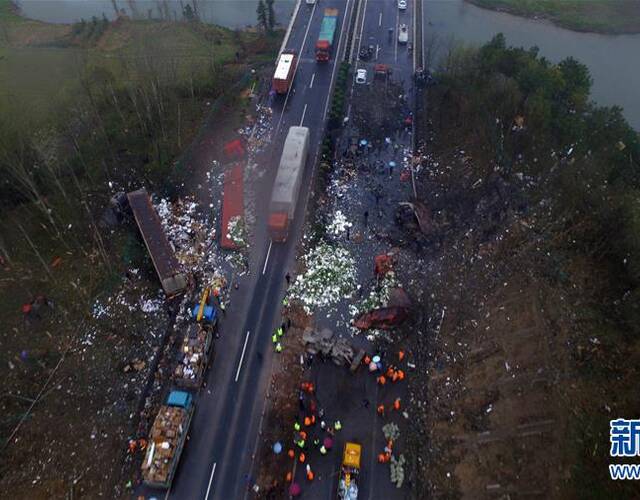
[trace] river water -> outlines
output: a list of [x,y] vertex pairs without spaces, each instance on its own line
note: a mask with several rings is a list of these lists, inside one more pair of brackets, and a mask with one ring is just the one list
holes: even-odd
[[[103,14],[110,19],[115,18],[114,2],[110,0],[17,0],[25,17],[56,23],[72,23],[78,21],[82,18],[89,19],[93,16],[101,18]],[[239,28],[256,24],[256,14],[257,0],[195,0],[200,16],[203,21],[232,28]],[[131,16],[134,8],[139,17],[147,18],[150,9],[153,17],[157,18],[161,17],[158,7],[165,0],[115,0],[116,8],[125,10],[126,14]],[[287,25],[296,0],[275,0],[274,6],[277,22]],[[170,15],[179,17],[182,10],[181,5],[193,4],[193,0],[167,0]]]
[[[434,44],[442,49],[452,39],[471,44],[483,44],[499,32],[504,33],[510,45],[528,47],[535,45],[539,47],[541,55],[555,63],[571,55],[588,66],[593,78],[592,97],[598,104],[622,106],[627,120],[640,131],[640,35],[619,35],[615,36],[575,32],[557,27],[547,22],[522,18],[503,13],[481,9],[462,0],[424,0],[425,44]],[[28,17],[50,22],[67,23],[102,15],[113,18],[115,14],[112,0],[18,0],[23,12]],[[234,28],[255,24],[257,0],[197,0],[201,17],[204,21]],[[117,7],[131,14],[131,4],[135,5],[140,16],[146,17],[150,8],[154,17],[159,17],[157,0],[115,0]],[[286,24],[295,4],[295,0],[275,0],[276,19],[282,24]],[[180,0],[168,0],[171,15],[181,12]],[[391,2],[395,0],[367,0],[371,2]],[[185,5],[190,0],[182,0]]]
[[600,105],[618,105],[624,108],[624,115],[636,130],[640,130],[640,35],[604,35],[575,32],[557,27],[547,22],[522,18],[503,13],[482,9],[461,0],[425,0],[424,15],[425,45],[432,43],[441,52],[451,38],[470,44],[481,44],[490,40],[496,33],[501,32],[505,35],[508,45],[528,47],[539,46],[540,54],[554,63],[571,56],[588,66],[593,79],[592,98]]

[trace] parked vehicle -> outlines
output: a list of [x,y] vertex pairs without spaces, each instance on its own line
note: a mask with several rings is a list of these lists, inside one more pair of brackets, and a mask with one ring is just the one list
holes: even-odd
[[397,5],[399,10],[406,10],[407,6],[407,1],[405,0],[398,0]]
[[337,496],[339,500],[357,500],[358,496],[358,481],[360,469],[361,453],[361,445],[356,443],[346,442],[344,449],[338,485],[338,494]]
[[385,78],[389,75],[391,75],[392,71],[390,67],[388,65],[384,64],[376,64],[374,67],[374,78],[380,77]]
[[161,406],[150,431],[148,448],[142,464],[142,477],[145,484],[151,487],[166,489],[170,487],[175,474],[186,439],[194,411],[195,404],[190,393],[178,390],[172,390],[169,394],[165,404]]
[[358,84],[366,84],[367,82],[367,70],[365,69],[357,69],[355,81]]
[[276,242],[283,242],[287,239],[290,222],[293,220],[309,148],[309,131],[307,127],[294,126],[289,129],[284,145],[282,154],[273,188],[269,211],[269,219],[268,226],[272,240]]
[[408,43],[409,36],[408,33],[408,28],[406,24],[401,24],[399,27],[398,37],[398,41],[400,44],[404,44]]
[[178,355],[179,359],[175,369],[173,378],[176,385],[187,388],[197,389],[201,387],[204,380],[204,376],[209,364],[210,355],[213,343],[213,334],[211,329],[206,329],[197,324],[191,324],[185,335]]
[[279,94],[286,94],[290,88],[295,74],[297,62],[297,56],[295,52],[291,51],[286,51],[280,55],[272,81],[272,88]]
[[373,56],[375,52],[375,48],[372,44],[367,47],[362,47],[359,52],[359,58],[364,61],[368,60]]
[[306,0],[306,4],[309,5],[314,5],[316,2],[316,0]]
[[329,61],[337,27],[338,13],[338,9],[332,8],[328,8],[324,10],[324,16],[321,23],[320,32],[316,44],[316,62],[324,62]]

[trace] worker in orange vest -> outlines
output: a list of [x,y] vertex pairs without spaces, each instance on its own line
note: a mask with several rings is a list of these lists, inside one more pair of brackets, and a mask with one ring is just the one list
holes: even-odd
[[384,375],[380,375],[377,379],[377,383],[380,385],[385,385],[386,383],[386,379]]
[[311,419],[309,417],[305,417],[304,420],[304,425],[308,427],[309,426],[311,425]]
[[389,366],[389,367],[386,372],[386,376],[390,378],[393,376],[394,370],[392,366]]
[[371,360],[371,359],[367,354],[363,359],[363,364],[368,365],[370,364]]
[[137,448],[137,441],[132,439],[131,441],[130,439],[128,445],[129,453],[134,454]]
[[398,353],[398,357],[399,361],[401,361],[403,360],[405,356],[405,352],[402,350],[401,349]]
[[143,438],[140,438],[138,441],[138,445],[141,451],[143,451],[146,449],[147,445],[147,440]]
[[396,399],[393,404],[393,408],[396,410],[400,410],[401,407],[400,402],[400,398],[396,398]]
[[398,370],[397,372],[398,376],[398,380],[402,381],[405,378],[405,374],[403,370]]
[[306,474],[307,478],[309,481],[313,481],[314,477],[314,474],[309,465],[307,463],[306,470]]
[[399,371],[394,371],[392,377],[392,382],[397,382],[399,377],[398,372]]
[[306,457],[304,453],[302,451],[299,456],[299,461],[300,463],[304,463],[306,459]]
[[286,475],[286,480],[287,482],[291,482],[292,480],[292,472],[288,472]]
[[385,454],[383,453],[379,453],[378,456],[378,462],[380,463],[384,463],[386,462],[385,458]]
[[315,425],[316,421],[316,418],[314,414],[312,414],[310,418],[311,422],[311,425]]
[[385,409],[383,404],[379,404],[377,408],[377,412],[380,416],[384,416],[384,411]]

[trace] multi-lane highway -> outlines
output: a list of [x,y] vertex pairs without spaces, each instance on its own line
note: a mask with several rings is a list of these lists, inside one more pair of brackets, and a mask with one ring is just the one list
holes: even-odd
[[[253,460],[265,406],[265,396],[271,373],[273,358],[271,335],[280,320],[280,306],[284,291],[284,276],[291,267],[295,246],[300,235],[319,144],[322,136],[330,89],[336,73],[336,55],[343,51],[346,44],[345,20],[350,16],[353,0],[324,0],[311,6],[302,2],[298,10],[285,48],[297,50],[299,61],[292,88],[287,96],[274,102],[272,165],[263,165],[266,176],[256,199],[258,218],[256,223],[254,256],[249,278],[232,297],[232,306],[223,320],[222,337],[216,341],[216,357],[207,379],[207,387],[201,391],[190,433],[175,479],[167,497],[179,499],[242,499],[247,493],[248,478],[254,465]],[[266,209],[272,182],[287,129],[294,124],[308,126],[311,131],[311,147],[295,221],[286,244],[271,244],[266,231]],[[314,48],[324,9],[336,7],[341,12],[331,62],[324,64],[316,64]]]
[[[231,306],[222,322],[222,337],[216,341],[214,362],[208,374],[206,386],[200,392],[190,435],[171,489],[164,496],[177,499],[240,499],[248,497],[248,486],[256,468],[254,461],[265,409],[267,389],[270,382],[274,358],[270,335],[280,322],[280,307],[285,285],[284,276],[292,266],[296,243],[300,237],[310,188],[327,114],[330,91],[334,82],[338,63],[346,55],[357,66],[369,69],[369,78],[373,77],[373,63],[386,63],[394,69],[394,78],[411,82],[413,63],[406,47],[397,43],[398,26],[404,22],[413,33],[412,1],[406,11],[399,11],[395,0],[322,0],[310,6],[301,1],[295,12],[288,38],[283,48],[297,50],[299,61],[290,94],[277,99],[273,105],[273,152],[262,168],[266,174],[257,191],[255,239],[251,262],[251,274],[241,283],[240,290],[232,292]],[[266,217],[269,195],[286,132],[293,125],[308,126],[311,132],[310,151],[297,213],[287,242],[283,244],[271,243],[266,232]],[[330,63],[320,64],[315,61],[315,44],[325,8],[338,8],[339,22]],[[375,46],[375,54],[369,62],[356,61],[361,46]],[[354,19],[355,35],[350,40],[346,32]]]

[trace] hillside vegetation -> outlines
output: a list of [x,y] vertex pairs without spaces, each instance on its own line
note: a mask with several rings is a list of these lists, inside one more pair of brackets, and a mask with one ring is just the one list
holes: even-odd
[[[246,33],[200,23],[197,19],[175,22],[166,20],[94,19],[66,27],[22,19],[7,0],[0,0],[0,211],[0,320],[4,326],[0,339],[0,372],[5,388],[0,398],[3,417],[0,427],[3,455],[0,470],[0,498],[119,497],[131,476],[126,469],[132,462],[125,459],[127,437],[135,432],[145,372],[126,373],[127,363],[139,356],[147,371],[167,321],[159,305],[156,325],[140,321],[147,297],[162,302],[158,282],[135,228],[104,217],[113,194],[145,187],[156,195],[178,197],[185,183],[205,183],[219,143],[244,122],[250,99],[242,96],[252,83],[251,69],[272,60],[279,43],[278,34]],[[113,321],[98,321],[100,300],[126,314]],[[208,149],[207,163],[194,165],[191,143]]]
[[427,432],[416,436],[423,467],[418,488],[429,488],[434,494],[472,497],[514,493],[543,498],[637,498],[637,483],[610,480],[607,465],[617,461],[609,456],[609,419],[620,417],[633,418],[640,410],[640,398],[633,388],[640,364],[640,144],[637,133],[626,123],[619,108],[602,108],[590,103],[591,78],[586,67],[571,58],[554,65],[531,50],[508,48],[502,34],[479,49],[451,48],[425,101],[431,125],[423,137],[427,144],[427,179],[420,190],[433,215],[436,237],[426,256],[429,271],[424,289],[433,290],[429,328],[432,334],[417,340],[423,358],[417,364],[428,372],[428,387],[415,386],[416,397],[430,403],[420,414]]

